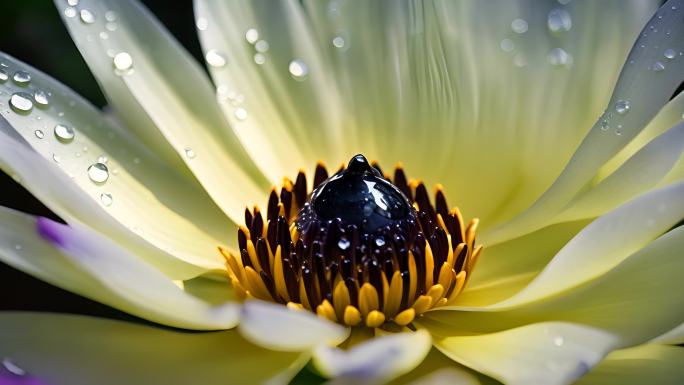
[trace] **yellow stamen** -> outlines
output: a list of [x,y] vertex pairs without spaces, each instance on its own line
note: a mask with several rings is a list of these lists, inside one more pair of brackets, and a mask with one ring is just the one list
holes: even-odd
[[368,314],[366,318],[366,325],[369,327],[375,328],[380,326],[384,323],[385,319],[385,315],[381,312],[376,310],[374,310],[369,313]]
[[343,317],[345,325],[354,326],[358,325],[361,321],[362,319],[361,314],[357,308],[353,306],[350,305],[345,308]]

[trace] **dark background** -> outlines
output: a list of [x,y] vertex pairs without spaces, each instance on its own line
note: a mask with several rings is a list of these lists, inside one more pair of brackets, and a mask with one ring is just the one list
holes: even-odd
[[[105,99],[63,24],[53,1],[46,0],[34,1],[16,1],[3,1],[0,23],[2,30],[0,34],[0,50],[43,71],[62,82],[98,106],[105,106]],[[121,319],[131,319],[131,316],[42,282],[0,262],[0,310],[28,310],[55,311],[82,314],[89,314]],[[196,33],[191,0],[174,1],[172,8],[166,0],[142,0],[150,9],[187,49],[201,61],[202,55]],[[57,219],[46,207],[0,170],[0,205],[20,210],[29,213]]]

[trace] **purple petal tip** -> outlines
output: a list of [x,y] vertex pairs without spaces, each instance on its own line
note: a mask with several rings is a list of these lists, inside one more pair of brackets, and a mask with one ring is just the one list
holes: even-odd
[[64,240],[62,236],[60,227],[64,225],[43,217],[39,217],[37,220],[36,227],[37,232],[42,238],[51,243],[57,246],[64,246]]

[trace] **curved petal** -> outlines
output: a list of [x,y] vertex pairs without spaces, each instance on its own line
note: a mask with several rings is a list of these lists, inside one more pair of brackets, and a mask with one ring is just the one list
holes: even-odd
[[0,207],[0,260],[49,283],[151,321],[171,326],[194,329],[222,329],[234,327],[238,322],[239,310],[235,304],[225,303],[219,306],[212,306],[184,292],[160,272],[101,236],[82,226],[69,227],[43,218],[36,219],[30,216]]
[[684,322],[673,329],[650,341],[653,343],[679,345],[684,344]]
[[599,276],[617,265],[635,251],[641,248],[681,220],[684,215],[684,181],[646,194],[595,220],[564,246],[540,274],[526,287],[514,296],[494,306],[501,308],[514,306],[533,301],[556,294]]
[[658,345],[644,345],[633,348],[616,351],[607,356],[605,360],[587,375],[578,381],[576,385],[641,385],[647,383],[662,385],[680,385],[684,379],[684,368],[682,364],[684,360],[684,348]]
[[[141,146],[137,138],[119,126],[104,118],[100,112],[72,91],[46,75],[4,54],[0,54],[0,58],[9,74],[24,70],[31,78],[29,85],[8,81],[0,84],[3,102],[16,92],[44,92],[49,103],[44,106],[34,100],[32,109],[27,114],[12,108],[4,110],[0,126],[1,146],[0,167],[19,178],[22,184],[65,220],[85,223],[179,278],[180,273],[170,260],[174,256],[189,264],[199,265],[195,272],[223,268],[222,258],[216,251],[216,246],[235,237],[225,234],[231,222],[211,200],[196,182],[171,168],[149,150]],[[102,170],[91,180],[90,167],[97,163]]]
[[336,345],[344,341],[349,335],[349,329],[316,316],[311,312],[291,309],[283,305],[255,300],[249,300],[243,304],[241,318],[238,330],[246,338],[256,344],[273,350],[284,351],[309,351],[321,344],[326,345]]
[[462,364],[491,376],[509,385],[539,384],[558,385],[571,383],[586,373],[600,361],[616,344],[619,338],[609,333],[596,329],[575,324],[556,322],[548,322],[528,325],[496,333],[473,336],[465,336],[449,337],[435,341],[435,346],[446,355]]
[[613,157],[637,135],[668,101],[684,77],[684,60],[668,60],[664,54],[664,50],[671,49],[676,53],[684,51],[684,41],[673,37],[684,33],[684,25],[681,21],[684,4],[681,0],[668,0],[658,11],[645,26],[628,57],[605,113],[598,120],[584,139],[561,174],[552,185],[530,208],[508,223],[482,236],[490,243],[496,243],[525,233],[544,226],[596,173],[600,167]]
[[554,220],[563,221],[594,217],[602,214],[637,195],[654,187],[671,171],[684,152],[684,122],[678,124],[643,147],[623,164],[612,174],[608,176],[588,191],[575,197],[567,206]]
[[12,362],[29,374],[38,376],[51,385],[87,385],[156,384],[183,385],[191,383],[210,385],[230,383],[256,383],[287,384],[300,368],[304,366],[308,357],[297,353],[274,352],[254,345],[243,339],[236,330],[208,333],[187,333],[118,321],[78,316],[34,313],[0,313],[0,356],[10,358]]
[[[104,91],[114,110],[124,123],[144,132],[159,130],[176,152],[182,156],[187,165],[217,204],[236,221],[242,220],[245,205],[266,201],[268,184],[233,134],[215,101],[211,85],[202,70],[148,11],[135,0],[116,1],[112,0],[81,0],[74,10],[82,16],[84,12],[92,17],[84,22],[83,17],[68,17],[73,14],[65,10],[70,8],[65,0],[55,0],[73,39]],[[107,39],[101,39],[101,33],[106,33]]]
[[537,322],[560,321],[582,324],[609,331],[620,337],[618,348],[644,343],[678,326],[684,318],[684,297],[671,294],[678,292],[681,285],[681,277],[684,272],[684,261],[681,257],[681,251],[684,247],[684,227],[681,226],[667,233],[627,258],[613,269],[600,277],[560,294],[535,302],[503,309],[499,308],[463,308],[453,307],[427,313],[417,322],[430,330],[433,335],[442,336],[489,333]]
[[377,336],[346,351],[336,347],[324,346],[317,347],[314,353],[312,362],[319,371],[326,376],[336,378],[332,383],[384,383],[410,371],[420,364],[427,355],[432,345],[428,331],[420,330],[415,332],[411,331],[403,332],[381,336]]

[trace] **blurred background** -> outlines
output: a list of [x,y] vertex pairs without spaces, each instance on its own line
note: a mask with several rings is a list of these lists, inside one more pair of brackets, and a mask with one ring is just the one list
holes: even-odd
[[[105,99],[63,24],[52,0],[31,0],[27,1],[4,1],[0,20],[4,31],[0,35],[0,50],[45,72],[68,86],[98,106],[105,105]],[[105,306],[75,295],[35,279],[0,262],[0,310],[30,310],[55,311],[105,316],[129,320],[129,316]],[[192,54],[202,61],[201,49],[196,33],[191,0],[175,1],[172,7],[165,0],[142,0],[145,4]],[[59,219],[29,193],[0,170],[0,205],[16,209],[33,214]]]

